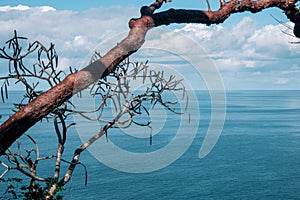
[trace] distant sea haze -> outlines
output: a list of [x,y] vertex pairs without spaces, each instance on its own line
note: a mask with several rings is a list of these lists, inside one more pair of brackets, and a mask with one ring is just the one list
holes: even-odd
[[[204,159],[199,159],[198,154],[210,122],[211,110],[209,91],[197,91],[200,111],[200,118],[198,130],[195,140],[185,153],[177,160],[167,167],[154,172],[137,174],[121,172],[110,168],[97,160],[87,151],[82,154],[80,161],[85,165],[88,172],[88,183],[85,187],[85,172],[83,167],[78,165],[74,175],[69,184],[67,184],[63,193],[65,199],[178,199],[284,199],[300,199],[300,91],[271,91],[227,91],[227,114],[222,134],[213,150]],[[153,145],[149,146],[149,138],[133,138],[117,131],[109,133],[109,140],[124,149],[134,152],[150,152],[166,145],[175,137],[174,132],[178,125],[173,122],[178,119],[174,116],[169,119],[172,123],[167,120],[161,132],[153,137]],[[52,123],[42,122],[31,128],[29,132],[39,143],[43,156],[48,151],[55,152],[56,140]],[[75,148],[80,146],[81,142],[75,128],[69,131],[64,155],[66,160],[71,160]],[[0,103],[1,123],[12,113],[12,102],[20,97],[20,92],[11,92],[9,100],[5,103]],[[40,173],[52,176],[55,168],[50,168],[48,163],[40,163]],[[0,195],[6,188],[6,184],[0,183]],[[63,173],[65,171],[67,164],[63,164]],[[8,176],[15,176],[17,172],[13,172]],[[54,160],[50,165],[54,165]]]

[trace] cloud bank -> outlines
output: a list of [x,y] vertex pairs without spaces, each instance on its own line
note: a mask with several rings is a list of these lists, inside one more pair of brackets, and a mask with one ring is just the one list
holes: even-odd
[[[300,82],[297,77],[300,77],[300,45],[290,44],[291,41],[297,41],[296,39],[283,33],[281,30],[286,28],[282,25],[266,25],[258,28],[256,22],[250,17],[245,17],[237,24],[231,27],[224,27],[220,25],[214,26],[207,26],[200,24],[188,24],[180,28],[171,31],[173,36],[177,34],[183,34],[199,43],[211,58],[222,75],[226,89],[300,89]],[[125,9],[121,7],[95,8],[83,11],[57,10],[51,7],[46,6],[40,7],[31,7],[20,5],[15,7],[7,6],[0,7],[0,42],[1,46],[13,35],[13,31],[17,30],[19,35],[28,37],[30,41],[38,40],[45,44],[55,43],[57,51],[60,56],[60,64],[61,68],[67,68],[71,65],[79,68],[87,57],[100,43],[121,33],[128,32],[128,22],[130,18],[139,16],[139,9],[135,7],[129,7]],[[155,41],[160,45],[172,45],[177,48],[184,48],[184,45],[177,41],[172,44],[163,44],[163,39],[160,35],[160,41]],[[4,72],[2,66],[0,73]]]
[[[187,35],[197,41],[208,53],[223,76],[224,81],[227,88],[232,89],[300,89],[300,83],[298,79],[300,70],[300,45],[290,43],[298,40],[282,32],[289,31],[283,24],[273,25],[266,25],[258,29],[256,23],[251,17],[245,17],[237,24],[231,28],[227,28],[222,26],[215,26],[209,27],[199,24],[189,24],[182,28],[175,31]],[[294,24],[288,23],[287,25],[292,27]]]
[[14,30],[17,30],[19,36],[24,36],[28,38],[28,41],[33,41],[38,40],[47,46],[52,42],[56,45],[56,49],[60,57],[60,66],[65,66],[62,68],[69,68],[65,65],[70,65],[77,66],[81,65],[83,58],[90,54],[97,45],[106,39],[112,37],[120,32],[128,31],[128,21],[138,10],[137,8],[131,7],[124,9],[120,7],[100,8],[91,9],[79,12],[67,10],[57,10],[51,7],[44,6],[40,7],[31,7],[21,5],[13,7],[9,6],[0,7],[0,24],[1,28],[0,35],[0,43],[2,47],[5,41],[12,37]]

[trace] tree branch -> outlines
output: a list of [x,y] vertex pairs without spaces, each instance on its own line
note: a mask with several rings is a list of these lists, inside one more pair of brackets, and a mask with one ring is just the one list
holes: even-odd
[[136,51],[143,45],[147,31],[156,26],[167,25],[174,23],[201,23],[209,25],[221,23],[234,13],[247,11],[254,12],[258,12],[270,7],[277,7],[285,12],[289,19],[296,24],[294,31],[296,36],[300,36],[299,19],[299,11],[295,6],[296,0],[259,0],[255,1],[247,0],[232,0],[228,2],[222,1],[220,9],[216,11],[178,10],[173,9],[159,13],[152,14],[165,2],[170,2],[165,0],[158,0],[147,8],[145,13],[145,7],[141,7],[141,17],[137,19],[131,19],[129,23],[130,31],[127,37],[104,56],[80,71],[69,75],[60,83],[48,91],[42,94],[21,109],[0,126],[0,155],[3,155],[13,142],[32,126],[56,108],[61,105],[75,94],[84,89],[102,77],[106,76],[107,73],[113,69],[122,61]]
[[152,16],[155,22],[155,26],[167,25],[175,23],[199,23],[208,25],[215,24],[223,23],[231,14],[244,12],[247,11],[254,13],[260,12],[266,8],[277,7],[285,12],[285,13],[290,20],[295,23],[300,23],[299,10],[295,6],[296,0],[256,0],[258,1],[244,0],[240,1],[236,0],[233,0],[228,2],[221,1],[220,9],[213,11],[210,10],[206,11],[196,10],[170,9],[166,11],[154,14]]

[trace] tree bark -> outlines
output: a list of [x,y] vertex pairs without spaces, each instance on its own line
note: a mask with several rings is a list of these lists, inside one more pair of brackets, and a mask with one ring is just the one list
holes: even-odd
[[[152,5],[141,7],[141,17],[136,19],[131,19],[129,23],[130,31],[127,37],[120,43],[108,52],[105,56],[78,72],[69,75],[60,83],[48,91],[42,94],[17,112],[0,126],[0,155],[3,155],[8,148],[24,133],[37,122],[61,105],[75,94],[84,89],[104,76],[122,61],[136,51],[143,45],[147,31],[154,27],[176,23],[200,23],[208,25],[222,23],[233,13],[249,11],[254,13],[270,7],[277,7],[285,12],[286,16],[299,27],[300,22],[299,11],[295,5],[298,0],[259,0],[255,1],[247,0],[232,0],[228,2],[220,0],[220,7],[217,11],[185,10],[178,10],[172,9],[162,12],[154,14],[155,10],[159,9],[166,0],[157,0]],[[299,28],[294,30],[296,36],[300,36],[300,32]]]

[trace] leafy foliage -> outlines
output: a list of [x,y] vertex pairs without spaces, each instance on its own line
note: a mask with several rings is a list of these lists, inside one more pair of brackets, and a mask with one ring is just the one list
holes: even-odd
[[[2,182],[7,184],[7,188],[5,192],[0,196],[0,199],[7,200],[13,199],[34,200],[40,200],[44,199],[47,194],[48,190],[51,185],[50,183],[44,186],[40,185],[41,184],[29,185],[29,186],[23,183],[23,179],[19,178],[10,178],[6,179],[0,179],[0,182]],[[58,192],[57,193],[53,199],[56,200],[60,200],[64,197],[58,194],[62,191],[63,191],[63,187],[56,191]]]

